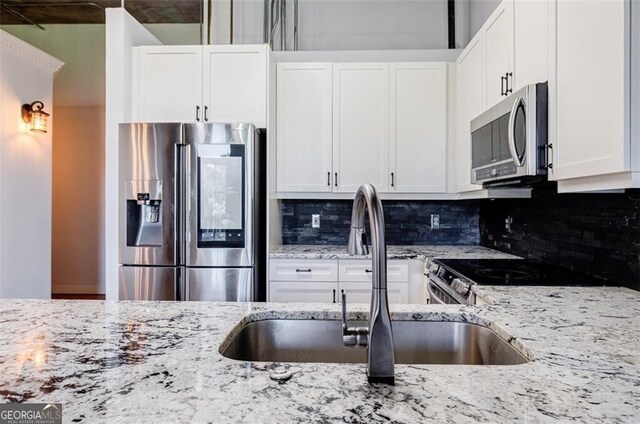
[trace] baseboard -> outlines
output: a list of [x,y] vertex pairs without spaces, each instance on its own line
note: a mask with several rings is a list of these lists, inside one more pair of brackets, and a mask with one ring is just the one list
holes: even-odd
[[100,288],[95,285],[91,284],[86,284],[82,285],[78,284],[68,284],[64,285],[56,284],[52,284],[52,293],[57,294],[82,294],[101,295],[105,295],[104,290],[100,290]]

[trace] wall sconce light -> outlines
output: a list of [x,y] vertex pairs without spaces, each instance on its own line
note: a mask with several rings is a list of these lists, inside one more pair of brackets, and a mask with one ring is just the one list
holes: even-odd
[[36,101],[30,104],[22,104],[22,117],[23,121],[30,124],[30,130],[35,132],[39,132],[46,133],[49,114],[43,110],[44,106],[41,101]]

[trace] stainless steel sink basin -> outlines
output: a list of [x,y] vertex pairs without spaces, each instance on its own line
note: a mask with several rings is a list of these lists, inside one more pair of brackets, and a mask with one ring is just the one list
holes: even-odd
[[[244,326],[232,340],[221,348],[222,355],[228,358],[245,361],[284,362],[357,363],[366,363],[366,350],[343,347],[341,322],[337,320],[301,320],[273,319],[253,322]],[[408,321],[392,321],[395,349],[395,363],[400,364],[446,364],[469,365],[515,365],[530,362],[526,358],[493,331],[483,326],[464,322]],[[355,323],[366,327],[365,322]]]

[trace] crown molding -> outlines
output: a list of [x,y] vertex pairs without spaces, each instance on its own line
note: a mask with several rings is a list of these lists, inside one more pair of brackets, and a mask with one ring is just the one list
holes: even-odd
[[28,43],[0,29],[0,46],[2,53],[7,52],[26,59],[38,66],[53,73],[57,72],[65,63]]

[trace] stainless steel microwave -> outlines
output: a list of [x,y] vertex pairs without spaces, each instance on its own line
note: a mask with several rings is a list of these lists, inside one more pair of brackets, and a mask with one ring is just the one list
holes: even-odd
[[472,146],[471,175],[472,183],[486,186],[507,185],[521,185],[545,179],[547,172],[547,147],[548,91],[546,82],[526,86],[511,95],[490,109],[471,121],[471,140]]

